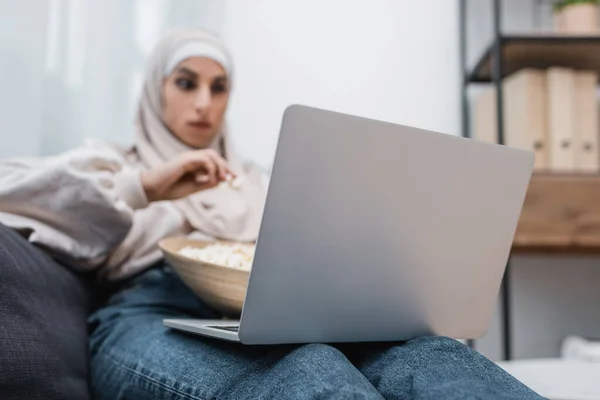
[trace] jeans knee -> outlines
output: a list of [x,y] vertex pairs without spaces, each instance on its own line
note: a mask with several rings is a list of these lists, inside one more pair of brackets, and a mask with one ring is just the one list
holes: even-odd
[[325,363],[336,360],[345,357],[342,352],[335,348],[329,345],[316,343],[314,344],[307,344],[300,347],[295,350],[291,354],[295,357],[297,357],[302,360],[308,361],[312,363],[317,362]]
[[449,337],[443,336],[427,336],[412,340],[411,342],[415,343],[419,343],[421,345],[430,347],[435,348],[443,348],[451,350],[459,349],[465,346],[465,345],[455,339]]
[[337,379],[337,374],[345,375],[352,365],[343,353],[334,347],[324,344],[307,344],[290,351],[285,358],[287,366],[291,365],[294,370],[301,370],[303,374],[314,376],[327,376],[333,379]]
[[332,346],[324,344],[308,344],[297,348],[289,353],[285,363],[281,365],[285,373],[287,390],[290,398],[306,398],[339,399],[356,398],[365,399],[382,398],[368,381],[345,356],[343,352]]

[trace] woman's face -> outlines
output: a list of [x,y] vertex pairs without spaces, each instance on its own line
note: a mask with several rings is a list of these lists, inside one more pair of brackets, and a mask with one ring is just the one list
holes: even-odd
[[219,63],[211,59],[200,57],[191,57],[181,62],[165,80],[163,86],[163,109],[162,120],[167,127],[176,137],[189,146],[196,148],[204,148],[208,147],[219,131],[222,125],[229,98],[229,82],[225,71]]

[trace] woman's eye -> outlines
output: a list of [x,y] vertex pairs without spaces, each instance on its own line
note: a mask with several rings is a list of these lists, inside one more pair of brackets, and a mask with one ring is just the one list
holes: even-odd
[[192,80],[184,78],[181,78],[176,80],[176,85],[181,89],[185,91],[192,90],[195,88],[195,84]]
[[225,84],[221,83],[215,83],[217,84],[213,84],[211,88],[211,92],[214,94],[221,93],[223,93],[227,91],[227,88]]

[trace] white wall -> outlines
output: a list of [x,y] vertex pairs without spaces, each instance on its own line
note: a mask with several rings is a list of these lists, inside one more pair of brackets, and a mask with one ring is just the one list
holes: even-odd
[[229,119],[232,132],[242,151],[262,165],[268,166],[272,159],[283,111],[291,103],[300,103],[455,134],[460,131],[457,8],[457,1],[439,0],[292,0],[260,0],[250,1],[228,0],[222,33],[232,50],[236,64],[235,85]]
[[[511,297],[513,358],[520,359],[554,357],[559,356],[562,340],[569,335],[576,335],[600,340],[600,312],[598,311],[600,303],[600,260],[596,257],[562,257],[558,256],[548,257],[515,257],[512,264],[511,275]],[[498,307],[488,334],[476,343],[476,349],[493,360],[501,360],[503,355],[500,316]]]

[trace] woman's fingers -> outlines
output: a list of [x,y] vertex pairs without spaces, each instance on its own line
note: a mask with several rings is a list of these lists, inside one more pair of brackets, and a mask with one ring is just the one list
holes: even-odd
[[213,159],[207,154],[204,152],[194,151],[186,153],[182,156],[182,167],[184,174],[190,173],[195,176],[195,181],[204,185],[214,186],[219,182],[218,171],[218,167]]
[[219,180],[218,173],[219,173],[218,169],[218,165],[209,157],[204,157],[202,161],[202,169],[204,169],[206,173],[205,178],[201,178],[206,185],[213,186],[218,184]]
[[196,183],[201,184],[206,184],[210,182],[210,177],[203,172],[198,174],[197,174],[195,179]]
[[191,192],[208,189],[215,187],[221,182],[233,180],[238,176],[231,170],[226,160],[215,151],[210,149],[186,152],[180,155],[174,162],[178,171],[170,178],[177,182],[172,184],[178,186],[177,193],[186,192]]
[[207,150],[207,155],[214,161],[216,166],[217,166],[218,170],[217,176],[219,177],[219,181],[225,181],[229,175],[235,177],[235,174],[231,170],[226,160],[214,150]]
[[152,201],[178,199],[199,191],[215,187],[221,182],[235,179],[236,175],[230,168],[228,163],[216,152],[212,150],[198,150],[184,153],[169,162],[146,171],[142,175],[142,184],[148,198]]

